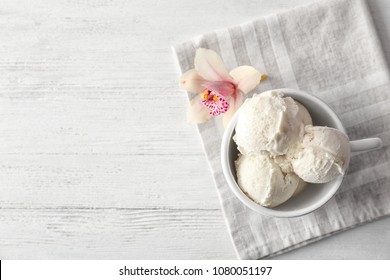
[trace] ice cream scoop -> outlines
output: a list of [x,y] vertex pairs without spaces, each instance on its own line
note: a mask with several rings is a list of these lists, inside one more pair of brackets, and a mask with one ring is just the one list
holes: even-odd
[[301,144],[301,148],[292,156],[291,163],[295,173],[306,182],[315,183],[323,183],[328,182],[336,178],[337,176],[344,175],[349,162],[350,154],[349,138],[341,131],[333,128],[321,126],[313,126],[309,125],[305,127],[305,133]]
[[298,187],[302,188],[302,183],[300,178],[292,172],[290,173],[284,173],[268,152],[259,152],[246,155],[240,155],[235,163],[236,167],[238,184],[244,193],[254,201],[263,206],[272,208],[281,204],[288,200],[295,192]]
[[288,150],[303,134],[305,124],[311,124],[311,119],[309,114],[305,108],[301,105],[300,106],[290,97],[284,97],[283,93],[278,91],[268,91],[254,96],[246,100],[240,109],[239,118],[235,129],[236,133],[234,139],[237,144],[239,151],[243,154],[248,154],[252,152],[267,151],[272,155],[280,155],[285,154]]
[[310,114],[305,106],[304,106],[300,103],[298,101],[294,100],[298,107],[298,112],[297,116],[298,120],[304,124],[305,126],[308,125],[313,125],[312,119]]

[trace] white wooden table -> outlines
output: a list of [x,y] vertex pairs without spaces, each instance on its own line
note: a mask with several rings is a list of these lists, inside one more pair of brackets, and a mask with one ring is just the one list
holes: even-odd
[[[311,0],[191,1],[66,0],[62,1],[1,0],[0,5],[0,254],[0,259],[236,259],[222,214],[215,187],[195,128],[185,122],[186,97],[178,88],[178,72],[170,45],[205,32],[237,24],[273,12],[287,9],[306,3]],[[326,239],[277,258],[390,258],[390,217]],[[390,0],[371,0],[370,4],[389,62],[390,58]]]

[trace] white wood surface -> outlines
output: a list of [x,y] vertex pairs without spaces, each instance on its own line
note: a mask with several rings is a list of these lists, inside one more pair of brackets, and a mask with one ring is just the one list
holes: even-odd
[[[207,1],[203,0],[168,1],[72,0],[54,1],[0,0],[0,259],[231,259],[236,258],[221,211],[216,190],[195,129],[185,122],[186,97],[178,88],[178,71],[171,48],[173,44],[205,32],[241,23],[272,12],[283,10],[310,2],[306,0]],[[390,258],[390,219],[386,218],[277,257],[278,258]],[[370,4],[389,62],[390,54],[390,0],[371,0]]]

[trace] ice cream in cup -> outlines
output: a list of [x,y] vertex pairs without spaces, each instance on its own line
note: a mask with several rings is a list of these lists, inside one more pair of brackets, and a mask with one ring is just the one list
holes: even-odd
[[351,152],[365,151],[382,147],[382,141],[378,138],[372,138],[353,141],[349,141],[346,131],[337,115],[327,104],[318,98],[303,91],[291,89],[276,89],[259,94],[247,99],[231,120],[224,133],[221,148],[221,156],[223,172],[229,186],[240,201],[253,210],[265,215],[279,217],[294,217],[307,214],[319,208],[332,198],[339,188],[347,171]]

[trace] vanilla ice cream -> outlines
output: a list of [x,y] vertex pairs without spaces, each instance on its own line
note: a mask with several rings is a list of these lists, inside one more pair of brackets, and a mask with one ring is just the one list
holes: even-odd
[[297,195],[303,191],[308,183],[323,183],[328,182],[344,174],[349,162],[350,150],[348,137],[339,130],[328,127],[314,126],[309,112],[302,104],[289,97],[284,97],[283,93],[275,91],[267,91],[246,100],[240,109],[233,139],[236,143],[238,149],[241,153],[235,163],[238,184],[244,193],[254,201],[265,207],[275,207],[283,203],[293,196]]
[[278,164],[271,158],[267,152],[260,152],[247,155],[240,155],[236,162],[236,166],[238,183],[243,192],[249,197],[257,203],[266,207],[274,207],[279,205],[288,200],[294,193],[300,182],[300,178],[293,173],[284,174]]
[[304,190],[307,185],[307,182],[306,182],[300,178],[298,185],[292,196],[293,197],[299,194]]
[[236,127],[236,133],[234,138],[239,150],[242,154],[248,154],[252,152],[267,151],[272,155],[283,155],[288,151],[289,147],[295,144],[299,138],[303,136],[304,130],[304,126],[311,123],[311,119],[309,114],[305,108],[301,105],[299,106],[292,98],[283,96],[283,93],[275,91],[269,91],[261,94],[255,95],[251,98],[246,100],[240,109],[239,116]]
[[312,119],[309,112],[308,111],[302,104],[294,100],[295,102],[298,106],[298,113],[297,117],[300,122],[303,122],[304,125],[313,125]]
[[292,165],[295,173],[306,182],[315,183],[323,183],[328,182],[339,176],[344,174],[349,162],[350,152],[349,139],[345,134],[338,130],[330,127],[312,126],[309,125],[305,127],[305,134],[302,141],[300,150],[295,154],[291,160]]

